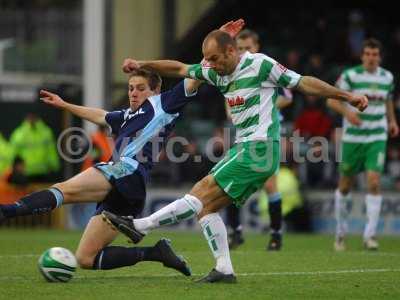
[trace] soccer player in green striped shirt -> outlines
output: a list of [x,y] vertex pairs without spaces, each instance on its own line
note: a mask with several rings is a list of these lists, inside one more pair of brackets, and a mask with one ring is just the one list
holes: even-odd
[[376,239],[376,230],[378,223],[382,200],[380,192],[380,175],[383,170],[385,161],[387,137],[388,133],[393,137],[398,135],[399,129],[395,117],[392,99],[393,83],[393,77],[392,73],[379,66],[381,61],[381,43],[375,39],[369,39],[364,42],[361,58],[362,64],[344,71],[337,81],[337,86],[343,90],[366,95],[369,100],[369,106],[364,112],[358,112],[351,107],[333,99],[329,99],[328,103],[331,108],[343,116],[342,159],[340,166],[340,177],[338,187],[335,193],[335,216],[337,223],[334,247],[337,251],[345,250],[344,238],[347,228],[348,203],[351,199],[350,191],[353,184],[354,176],[361,172],[366,171],[368,193],[365,199],[366,204],[367,222],[363,235],[364,245],[366,249],[374,250],[378,249],[378,243]]
[[301,76],[293,71],[287,69],[266,55],[245,53],[240,56],[235,40],[228,34],[220,30],[216,30],[208,34],[203,43],[202,51],[207,64],[187,65],[177,61],[137,61],[129,58],[124,61],[123,70],[129,72],[142,67],[167,76],[186,77],[205,81],[218,87],[230,104],[233,123],[237,129],[235,145],[228,151],[223,160],[214,166],[209,175],[198,181],[188,194],[147,217],[140,219],[107,215],[110,222],[118,229],[137,243],[154,228],[179,222],[197,216],[205,237],[216,260],[216,267],[199,282],[236,282],[229,251],[226,227],[218,212],[232,203],[240,207],[250,195],[263,186],[264,182],[276,172],[280,161],[278,112],[276,107],[277,87],[296,89],[303,93],[328,98],[334,98],[349,102],[360,110],[364,110],[369,103],[366,97],[338,89],[316,78],[308,76]]
[[[280,251],[282,244],[282,204],[281,195],[278,190],[277,185],[277,174],[274,174],[266,181],[263,188],[268,196],[268,210],[270,221],[270,239],[267,245],[266,249],[270,251]],[[231,227],[232,231],[229,237],[229,246],[231,250],[236,248],[245,242],[242,231],[242,224],[240,218],[241,209],[233,204],[227,207],[227,225]],[[258,53],[260,48],[258,33],[248,29],[244,29],[236,37],[236,41],[239,54],[243,54],[247,51],[251,53]],[[284,108],[291,104],[292,100],[292,94],[288,89],[278,88],[278,96],[276,102],[276,106],[279,110]],[[226,113],[229,120],[232,118],[229,103],[225,102]]]

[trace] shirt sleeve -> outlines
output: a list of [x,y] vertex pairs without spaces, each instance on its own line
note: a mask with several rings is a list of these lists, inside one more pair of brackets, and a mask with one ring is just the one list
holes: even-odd
[[385,100],[390,100],[394,99],[394,92],[395,86],[393,78],[393,75],[391,75],[392,79],[390,84],[389,87],[389,91],[387,95],[387,99]]
[[179,83],[172,89],[165,92],[161,94],[161,102],[163,110],[168,113],[176,113],[180,111],[188,102],[193,100],[197,94],[197,91],[193,93],[189,94],[186,88],[186,80],[184,80]]
[[259,76],[262,83],[262,86],[267,87],[276,87],[276,86],[290,89],[296,87],[299,82],[301,78],[301,75],[293,71],[288,69],[276,61],[272,59],[263,59],[260,66]]
[[208,82],[209,84],[213,85],[217,85],[217,73],[206,63],[208,62],[201,62],[203,63],[190,65],[188,71],[188,76],[193,79],[200,80],[204,80]]
[[108,112],[105,117],[105,119],[107,123],[111,128],[111,130],[113,134],[118,134],[120,128],[124,120],[124,111],[122,110],[123,111],[118,111]]

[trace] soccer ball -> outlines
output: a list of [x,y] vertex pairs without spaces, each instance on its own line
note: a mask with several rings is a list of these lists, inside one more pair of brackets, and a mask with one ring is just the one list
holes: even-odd
[[70,280],[73,276],[76,269],[77,263],[75,256],[67,249],[60,247],[54,247],[47,250],[43,253],[39,259],[38,264],[39,270],[40,272],[48,282],[66,282]]

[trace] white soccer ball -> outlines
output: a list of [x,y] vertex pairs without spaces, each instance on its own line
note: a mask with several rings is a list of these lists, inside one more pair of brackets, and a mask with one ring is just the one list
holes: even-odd
[[60,247],[54,247],[47,250],[43,253],[39,259],[38,264],[39,269],[41,273],[47,281],[52,282],[66,282],[70,280],[73,276],[77,266],[77,262],[75,256],[67,249]]

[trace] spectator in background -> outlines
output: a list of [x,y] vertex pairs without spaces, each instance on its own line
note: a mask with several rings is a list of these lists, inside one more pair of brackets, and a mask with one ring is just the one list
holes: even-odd
[[[332,125],[332,121],[328,114],[327,114],[318,97],[309,95],[305,96],[305,106],[303,110],[294,121],[294,126],[295,130],[299,130],[300,136],[307,138],[314,136],[319,136],[328,137],[330,133]],[[315,126],[316,123],[319,126]]]
[[400,154],[399,147],[394,145],[390,145],[388,148],[388,152],[387,155],[388,159],[387,164],[387,171],[390,179],[393,180],[392,184],[396,189],[400,190]]
[[309,57],[309,58],[304,70],[305,74],[307,74],[326,80],[327,78],[325,70],[326,70],[321,54],[317,53],[312,53]]
[[202,153],[199,148],[198,144],[194,141],[189,141],[189,143],[182,145],[181,153],[179,153],[177,157],[183,157],[188,156],[183,162],[179,164],[180,175],[181,177],[181,181],[194,182],[207,175],[209,168],[208,162],[206,157]]
[[23,160],[19,157],[17,155],[14,159],[13,163],[12,168],[5,172],[4,177],[4,181],[10,184],[12,184],[21,187],[26,187],[28,183],[28,179],[26,175],[25,174],[25,164]]
[[311,30],[313,30],[313,38],[311,42],[311,44],[313,51],[317,51],[319,53],[329,53],[330,49],[330,45],[329,45],[331,42],[329,36],[330,36],[327,30],[328,26],[327,25],[327,21],[325,17],[320,17],[316,20],[315,24]]
[[301,70],[300,61],[300,55],[299,51],[295,49],[292,49],[288,51],[286,55],[286,65],[285,65],[288,69],[295,70]]
[[0,134],[0,175],[3,175],[6,170],[11,166],[13,154],[12,146],[10,144],[4,137],[1,132]]
[[354,11],[349,14],[348,20],[349,18],[349,23],[347,35],[347,40],[349,47],[351,58],[357,64],[362,51],[363,43],[366,37],[366,34],[363,22],[363,16],[361,12],[357,11]]
[[108,127],[103,125],[99,125],[97,131],[91,135],[91,140],[92,148],[90,152],[87,156],[82,165],[81,171],[85,170],[97,163],[104,161],[108,161],[112,154],[112,150],[114,145],[112,138],[109,137],[108,131]]
[[60,163],[57,151],[55,139],[51,130],[37,115],[30,113],[27,116],[20,126],[13,131],[11,135],[10,142],[14,149],[15,155],[20,156],[24,162],[26,167],[26,174],[30,181],[38,181],[36,182],[50,181],[54,180],[52,176],[60,170]]
[[[306,142],[311,137],[317,136],[329,138],[332,127],[332,121],[321,104],[321,101],[316,97],[307,95],[305,98],[305,106],[303,110],[296,119],[294,123],[294,129],[299,131],[300,136],[305,138]],[[306,167],[306,181],[314,187],[317,187],[325,184],[324,179],[324,171],[325,165],[322,160],[317,159],[317,162],[312,162],[306,159],[305,169]],[[310,149],[316,158],[320,157],[322,153],[321,144],[317,142],[315,142]],[[314,125],[318,123],[318,127]]]

